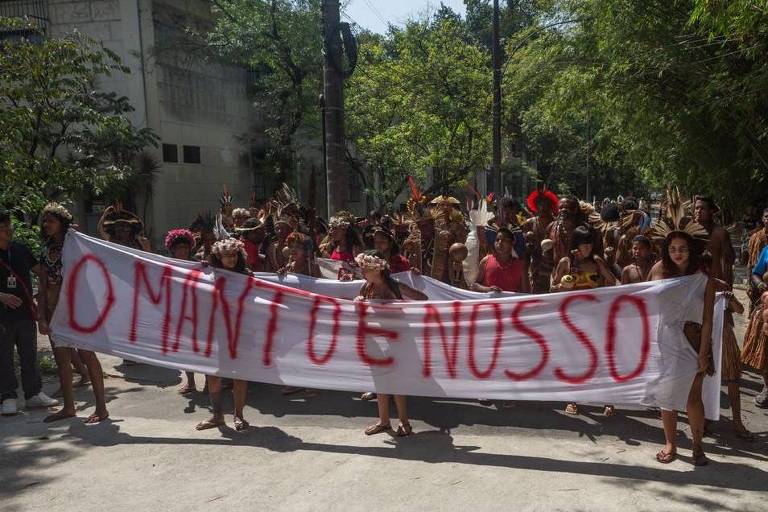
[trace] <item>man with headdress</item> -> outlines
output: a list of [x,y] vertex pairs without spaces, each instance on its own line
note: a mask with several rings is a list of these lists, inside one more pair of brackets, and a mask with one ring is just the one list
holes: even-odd
[[[547,293],[550,289],[551,275],[554,269],[554,255],[546,254],[544,249],[552,249],[552,241],[548,239],[548,229],[554,220],[557,211],[559,200],[555,194],[547,189],[541,182],[534,191],[527,198],[528,209],[535,215],[526,221],[521,228],[524,234],[527,246],[526,255],[529,262],[531,289],[533,293]],[[546,239],[548,243],[542,245]]]
[[98,225],[98,229],[103,238],[108,241],[131,248],[151,252],[150,243],[143,233],[144,225],[137,215],[123,208],[121,203],[117,202],[115,205],[107,207],[103,213]]
[[574,229],[579,226],[584,224],[584,220],[579,201],[573,196],[568,196],[560,199],[558,206],[558,218],[550,224],[547,229],[548,238],[553,242],[553,259],[556,263],[570,254],[571,239]]
[[434,230],[430,274],[432,278],[448,283],[449,279],[449,249],[455,243],[465,243],[467,233],[465,220],[459,208],[461,203],[453,197],[441,195],[430,201]]
[[247,265],[252,272],[263,272],[267,271],[267,262],[265,257],[261,252],[264,241],[266,237],[266,229],[258,218],[248,218],[240,227],[236,227],[235,231],[243,242],[247,255]]
[[193,258],[198,261],[207,261],[210,255],[212,247],[217,239],[215,232],[215,218],[212,212],[207,211],[199,213],[192,223],[189,228],[194,234],[197,241],[197,245],[198,249]]

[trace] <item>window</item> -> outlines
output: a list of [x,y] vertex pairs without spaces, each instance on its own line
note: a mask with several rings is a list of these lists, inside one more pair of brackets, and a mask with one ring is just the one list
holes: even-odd
[[163,162],[176,163],[178,162],[178,150],[177,145],[173,144],[166,144],[162,144],[162,148]]
[[184,145],[183,148],[184,163],[197,164],[201,164],[200,153],[200,146],[190,146]]

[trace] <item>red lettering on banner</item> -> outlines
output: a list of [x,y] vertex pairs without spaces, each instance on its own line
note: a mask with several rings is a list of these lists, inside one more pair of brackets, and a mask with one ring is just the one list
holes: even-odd
[[213,301],[209,318],[205,356],[210,357],[212,350],[212,343],[215,335],[216,315],[219,303],[221,303],[227,337],[229,354],[231,359],[236,359],[241,328],[244,302],[246,298],[253,286],[252,279],[246,279],[245,286],[238,300],[238,309],[233,326],[230,310],[230,304],[224,294],[227,281],[227,277],[219,277],[216,281],[214,287],[212,301]]
[[[202,273],[198,270],[192,270],[187,276],[183,284],[182,291],[182,298],[180,311],[175,333],[175,340],[172,349],[173,353],[179,350],[182,331],[184,323],[188,320],[192,325],[192,348],[195,353],[199,353],[198,328],[198,304],[196,291],[199,277]],[[191,294],[191,315],[187,313],[189,298]]]
[[575,335],[578,340],[587,350],[589,354],[590,360],[588,368],[583,374],[574,376],[566,374],[560,367],[556,368],[554,374],[560,380],[572,384],[581,384],[592,378],[597,370],[598,364],[598,354],[597,350],[585,332],[574,325],[567,313],[568,307],[572,302],[581,301],[598,302],[598,300],[594,295],[588,294],[573,295],[562,300],[559,311],[562,323]]
[[277,288],[271,302],[270,309],[270,319],[268,323],[263,353],[263,362],[264,366],[269,367],[272,362],[272,351],[274,343],[274,338],[278,328],[278,316],[281,303],[282,305],[283,292]]
[[394,341],[399,340],[399,333],[395,331],[379,328],[370,327],[366,321],[368,304],[359,301],[357,304],[358,317],[357,340],[357,352],[360,359],[368,366],[391,366],[394,362],[393,357],[379,358],[375,358],[368,354],[365,345],[367,335],[377,335],[386,337]]
[[518,302],[515,306],[511,314],[512,325],[519,332],[527,336],[540,346],[541,352],[541,357],[539,363],[530,370],[524,373],[517,373],[509,370],[505,370],[506,376],[514,381],[524,381],[535,377],[541,372],[548,362],[550,355],[548,344],[541,333],[525,325],[520,317],[523,310],[527,307],[543,304],[544,300],[535,299]]
[[449,377],[453,379],[457,378],[457,369],[460,327],[460,319],[462,306],[461,302],[455,301],[452,303],[453,309],[453,341],[449,344],[442,318],[438,310],[435,306],[429,304],[425,305],[425,314],[423,318],[424,327],[423,340],[424,338],[423,360],[423,377],[430,377],[432,373],[431,344],[431,331],[432,327],[430,321],[433,321],[437,326],[441,341],[442,350],[445,357],[447,370]]
[[[469,368],[474,377],[480,379],[486,379],[490,377],[497,364],[499,354],[502,341],[503,329],[501,305],[497,303],[478,303],[473,305],[470,321],[469,330],[469,339],[468,362]],[[496,330],[491,361],[488,368],[482,372],[477,368],[475,357],[475,342],[477,326],[477,318],[482,307],[490,307],[494,315],[496,324]]]
[[[336,350],[340,328],[341,305],[336,299],[329,297],[317,295],[314,299],[313,306],[310,313],[310,317],[309,332],[307,342],[307,355],[311,362],[318,365],[324,365],[330,360]],[[333,318],[332,335],[330,345],[325,354],[321,357],[316,354],[314,344],[315,331],[319,309],[322,302],[331,303],[334,307]]]
[[[115,296],[111,277],[104,263],[97,257],[93,254],[86,254],[74,265],[69,278],[67,286],[67,301],[69,317],[68,320],[69,327],[73,330],[83,334],[89,334],[94,332],[102,326],[115,303]],[[84,326],[77,321],[76,316],[77,282],[80,272],[88,261],[94,262],[99,268],[104,276],[104,282],[107,289],[105,304],[93,324],[88,326]]]
[[134,261],[134,274],[133,307],[130,332],[129,337],[129,342],[133,344],[137,339],[137,329],[139,309],[139,299],[142,283],[146,289],[148,297],[152,304],[158,305],[165,299],[165,305],[161,333],[161,345],[163,354],[168,353],[168,341],[171,317],[171,299],[172,267],[166,265],[163,269],[160,279],[159,289],[156,294],[149,281],[145,264],[140,260]]
[[[628,295],[623,295],[614,299],[611,305],[608,318],[607,333],[607,342],[606,349],[610,375],[617,382],[624,382],[633,379],[642,373],[646,366],[650,351],[651,340],[650,327],[647,308],[645,301],[640,297]],[[624,302],[628,302],[636,307],[639,313],[643,323],[643,330],[640,359],[639,363],[633,371],[625,375],[620,375],[617,368],[615,357],[616,335],[616,317]]]

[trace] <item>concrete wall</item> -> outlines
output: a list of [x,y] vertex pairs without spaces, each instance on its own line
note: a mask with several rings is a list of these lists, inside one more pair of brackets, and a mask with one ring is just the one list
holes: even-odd
[[[156,247],[167,229],[188,225],[200,210],[217,208],[223,185],[227,185],[237,205],[247,206],[253,186],[245,136],[258,121],[246,96],[246,72],[242,69],[207,61],[179,49],[176,39],[186,25],[205,26],[211,19],[209,3],[201,0],[50,0],[51,37],[58,37],[76,29],[94,38],[119,55],[133,73],[118,73],[100,83],[100,87],[127,96],[136,109],[131,120],[138,127],[150,127],[160,136],[161,142],[178,145],[179,163],[163,163],[155,181],[147,221],[147,226]],[[201,164],[183,163],[183,145],[200,146]],[[159,147],[154,153],[161,162],[162,153]]]

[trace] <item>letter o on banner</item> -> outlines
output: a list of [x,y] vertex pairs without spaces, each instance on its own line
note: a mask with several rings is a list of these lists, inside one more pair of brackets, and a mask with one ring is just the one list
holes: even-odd
[[[102,326],[115,303],[115,298],[114,291],[110,275],[105,265],[99,258],[92,254],[85,254],[74,266],[68,281],[66,293],[69,317],[68,321],[70,328],[80,333],[89,334],[94,332]],[[106,293],[105,302],[97,318],[91,325],[82,325],[76,318],[76,311],[78,282],[78,278],[81,271],[89,260],[97,265],[104,277],[103,281],[106,287]]]
[[[640,375],[645,369],[649,357],[651,342],[651,337],[650,328],[646,303],[642,298],[629,295],[623,295],[616,298],[611,305],[608,318],[607,331],[607,342],[606,349],[610,374],[614,381],[618,383],[625,382],[633,379]],[[615,355],[617,334],[616,323],[616,318],[622,306],[626,302],[636,307],[643,323],[642,330],[642,342],[641,347],[640,360],[634,370],[624,375],[619,374]]]

